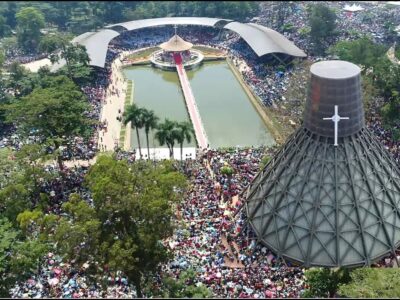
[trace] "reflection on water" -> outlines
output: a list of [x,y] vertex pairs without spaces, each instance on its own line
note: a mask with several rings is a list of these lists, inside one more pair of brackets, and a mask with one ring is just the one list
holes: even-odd
[[[190,121],[185,105],[180,86],[178,83],[178,75],[174,72],[162,70],[148,66],[137,66],[137,67],[124,68],[124,73],[127,78],[134,80],[134,103],[142,107],[153,110],[160,119],[161,122],[166,118],[177,121]],[[141,146],[145,148],[146,146],[145,131],[143,129],[139,131],[141,136],[140,137]],[[157,140],[153,139],[153,132],[150,132],[149,139],[151,148],[154,140],[154,147],[160,147]],[[132,134],[133,147],[137,147],[137,138],[135,129]],[[194,147],[196,144],[194,137],[190,144],[184,143],[184,147]],[[162,147],[167,147],[166,145]]]
[[193,76],[190,81],[197,104],[212,148],[232,146],[251,146],[272,145],[274,142],[265,125],[255,109],[252,105],[245,92],[225,61],[205,63],[198,69],[188,71],[188,76]]
[[[272,145],[274,142],[267,129],[226,62],[207,62],[200,67],[187,72],[199,110],[209,141],[210,147],[215,148],[219,147]],[[124,69],[125,77],[134,80],[134,102],[141,106],[154,110],[161,120],[165,118],[178,121],[189,120],[179,82],[176,72],[165,71],[147,66],[139,66]],[[143,130],[141,134],[141,145],[145,147],[145,135]],[[132,131],[133,146],[136,147],[136,132]],[[184,144],[184,146],[196,146],[193,140],[190,144]],[[154,138],[150,134],[150,147]],[[156,141],[154,146],[159,147]]]

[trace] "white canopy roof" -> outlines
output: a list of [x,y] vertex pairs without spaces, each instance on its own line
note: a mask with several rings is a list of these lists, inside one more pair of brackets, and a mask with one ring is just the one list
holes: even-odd
[[193,46],[193,44],[185,41],[180,37],[178,35],[174,35],[170,40],[166,42],[161,44],[160,47],[161,48],[166,51],[172,52],[174,51],[178,52],[179,51],[185,51],[191,49]]
[[365,9],[363,8],[359,5],[354,4],[351,6],[350,7],[347,3],[343,9],[346,11],[354,12],[359,11],[361,11]]
[[88,32],[74,38],[73,42],[81,44],[86,47],[90,60],[90,65],[104,67],[109,44],[111,40],[120,34],[116,29],[122,27],[129,31],[149,27],[171,25],[186,25],[215,26],[219,23],[222,25],[226,24],[223,28],[231,30],[239,34],[249,45],[258,56],[274,53],[284,53],[292,56],[303,57],[307,56],[302,50],[297,47],[285,37],[279,33],[263,26],[251,23],[246,23],[234,22],[231,20],[212,18],[198,17],[173,17],[169,18],[159,18],[139,20],[109,25],[104,29],[97,32]]

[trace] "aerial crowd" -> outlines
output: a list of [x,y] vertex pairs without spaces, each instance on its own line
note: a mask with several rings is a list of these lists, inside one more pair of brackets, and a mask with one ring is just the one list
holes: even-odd
[[[241,210],[245,196],[243,192],[260,169],[260,164],[265,155],[272,156],[277,149],[251,148],[244,149],[199,149],[196,159],[186,159],[183,170],[190,180],[191,185],[187,196],[178,207],[175,220],[177,228],[172,236],[163,243],[173,254],[173,258],[167,264],[160,266],[159,271],[153,282],[153,289],[160,288],[162,277],[167,276],[178,278],[181,272],[190,268],[196,272],[195,284],[207,286],[215,297],[265,298],[300,297],[306,288],[303,269],[282,260],[261,244],[257,244],[255,236],[247,222],[245,212]],[[28,281],[18,283],[11,291],[12,297],[35,298],[51,297],[76,298],[92,298],[105,297],[134,298],[137,294],[122,273],[105,270],[102,277],[92,281],[84,270],[90,266],[84,264],[81,269],[74,269],[56,253],[49,253],[43,258],[39,274],[33,274]],[[178,33],[184,40],[197,44],[206,45],[223,50],[241,70],[244,80],[266,106],[272,106],[280,102],[296,66],[290,67],[283,71],[259,62],[250,47],[236,34],[220,37],[220,29],[186,26],[178,29]],[[104,104],[112,73],[111,62],[123,51],[155,46],[168,40],[174,33],[172,25],[159,28],[147,28],[123,33],[111,42],[107,56],[105,69],[97,68],[95,81],[81,89],[91,106],[88,116],[94,120],[100,120],[101,109]],[[89,168],[83,165],[64,169],[65,176],[41,181],[42,192],[48,195],[51,206],[49,213],[62,214],[61,204],[67,200],[70,194],[77,193],[89,203],[94,204],[90,193],[82,184]],[[343,12],[339,13],[339,32],[344,32],[350,28],[366,33],[372,33],[377,42],[386,42],[380,21],[385,18],[385,13],[380,13],[378,7],[368,5],[367,12],[374,21],[372,26],[366,26],[363,21],[364,12],[349,17]],[[63,159],[91,160],[99,150],[97,130],[107,130],[107,122],[94,125],[92,137],[87,140],[77,136],[63,146]],[[384,129],[378,116],[367,119],[367,125],[377,136],[399,163],[400,160],[400,142],[394,142],[390,132]],[[14,150],[20,149],[22,145],[37,140],[34,134],[27,140],[23,140],[11,129],[0,134],[0,147],[10,147]],[[303,4],[298,4],[287,18],[297,28],[302,28],[306,21],[306,12]],[[305,38],[296,30],[285,35],[307,53],[309,49]],[[259,24],[272,27],[269,22],[272,12],[267,5],[261,5]],[[26,63],[42,56],[22,56],[17,52],[9,52],[6,63],[16,60]],[[127,159],[129,163],[135,163],[135,153],[122,151],[116,144],[116,159]],[[387,257],[375,266],[390,267],[394,264],[394,257]],[[232,176],[220,172],[225,165],[233,168]],[[46,172],[59,172],[57,165],[46,166]],[[316,61],[327,58],[309,56],[309,60]],[[352,39],[344,33],[337,38]],[[344,2],[336,2],[333,6],[342,7]],[[146,297],[154,296],[149,292]]]

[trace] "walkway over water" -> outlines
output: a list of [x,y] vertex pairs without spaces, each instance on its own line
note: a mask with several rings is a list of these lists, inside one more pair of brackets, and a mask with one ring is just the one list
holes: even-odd
[[189,114],[191,120],[193,125],[198,145],[201,149],[207,148],[208,144],[208,141],[203,124],[201,120],[199,112],[192,91],[187,75],[184,68],[182,64],[182,59],[180,54],[175,54],[174,59],[176,63],[176,67],[181,85],[183,91],[184,97]]

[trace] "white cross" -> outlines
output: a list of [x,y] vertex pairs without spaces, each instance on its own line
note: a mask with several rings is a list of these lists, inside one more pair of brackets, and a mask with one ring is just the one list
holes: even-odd
[[338,122],[341,120],[347,120],[350,118],[348,117],[340,117],[338,114],[338,107],[336,104],[334,107],[334,114],[332,117],[328,118],[323,118],[323,120],[332,120],[334,123],[334,146],[338,146],[337,139],[338,141]]

